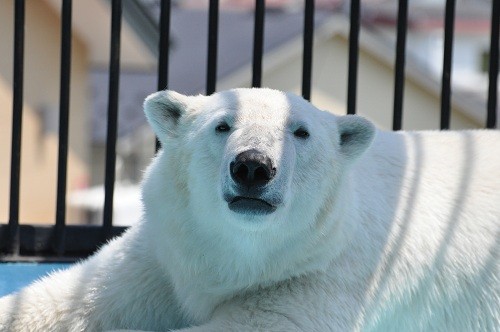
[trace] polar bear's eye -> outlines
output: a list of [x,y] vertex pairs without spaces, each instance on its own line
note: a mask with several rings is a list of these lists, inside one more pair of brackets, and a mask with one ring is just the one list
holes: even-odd
[[298,128],[294,133],[294,136],[303,139],[305,139],[309,137],[309,132],[305,129],[301,127],[302,128]]
[[224,122],[219,124],[218,124],[216,128],[215,129],[216,132],[228,132],[230,130],[230,126],[226,123]]

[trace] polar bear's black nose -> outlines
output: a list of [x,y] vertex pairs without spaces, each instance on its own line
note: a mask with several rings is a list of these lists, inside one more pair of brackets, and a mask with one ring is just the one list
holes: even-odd
[[262,186],[269,182],[274,177],[275,171],[272,167],[272,163],[270,158],[258,150],[252,149],[239,153],[230,165],[230,170],[231,176],[236,183],[250,187]]

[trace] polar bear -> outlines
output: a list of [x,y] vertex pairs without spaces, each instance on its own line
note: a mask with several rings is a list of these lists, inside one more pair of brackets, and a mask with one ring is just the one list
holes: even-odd
[[147,171],[143,183],[144,218],[122,236],[109,242],[94,256],[62,272],[57,272],[0,301],[0,331],[98,331],[118,329],[205,331],[496,331],[500,329],[499,239],[500,209],[500,133],[496,131],[430,132],[385,132],[376,130],[370,122],[358,116],[336,116],[320,110],[296,95],[269,89],[237,89],[206,96],[185,96],[169,90],[153,93],[144,103],[146,116],[163,147]]

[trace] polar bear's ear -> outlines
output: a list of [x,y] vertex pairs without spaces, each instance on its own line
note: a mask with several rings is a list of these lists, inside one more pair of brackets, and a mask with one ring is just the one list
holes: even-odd
[[176,136],[176,129],[179,118],[184,114],[187,107],[187,99],[188,97],[173,91],[159,91],[148,96],[144,102],[144,112],[149,123],[161,141],[162,138]]
[[360,156],[370,145],[373,140],[375,133],[375,128],[373,124],[367,120],[357,115],[345,115],[337,118],[337,123],[339,134],[340,150],[343,155],[347,157],[348,160],[354,160]]
[[173,91],[166,90],[154,93],[150,95],[145,99],[143,107],[147,120],[160,140],[169,137],[173,137],[177,136],[177,125],[181,117],[185,114],[186,110],[192,106],[192,99],[197,98],[183,95]]

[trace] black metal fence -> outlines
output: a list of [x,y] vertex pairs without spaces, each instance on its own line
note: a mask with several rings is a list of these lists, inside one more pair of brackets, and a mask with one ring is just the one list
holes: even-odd
[[[14,21],[13,109],[11,159],[9,220],[7,224],[0,224],[0,261],[41,260],[64,261],[87,256],[108,239],[121,233],[126,228],[113,226],[112,218],[115,175],[119,81],[120,71],[120,35],[122,15],[122,0],[111,0],[111,26],[107,142],[105,177],[105,197],[102,226],[88,226],[66,225],[66,187],[68,152],[68,137],[70,86],[72,0],[61,0],[62,19],[59,138],[56,218],[55,225],[46,226],[20,225],[19,215],[21,144],[23,96],[25,0],[15,0]],[[398,9],[393,118],[393,129],[398,131],[402,127],[406,49],[406,38],[408,23],[408,0],[400,0]],[[456,0],[447,0],[445,14],[443,68],[441,98],[441,129],[448,129],[450,124],[451,78],[452,50]],[[499,29],[500,1],[493,0],[491,11],[491,36],[489,66],[489,83],[486,128],[495,128],[497,121],[497,81],[499,69]],[[350,20],[347,109],[349,114],[356,114],[356,94],[358,63],[358,45],[360,26],[360,0],[352,0],[350,4]],[[311,95],[315,0],[305,0],[303,42],[302,95],[308,100]],[[169,45],[171,0],[161,0],[159,23],[160,30],[158,68],[158,91],[168,87]],[[212,94],[216,89],[219,1],[209,0],[209,12],[206,94]],[[252,86],[257,87],[261,86],[264,29],[265,19],[265,0],[255,0],[255,25],[254,30]]]

